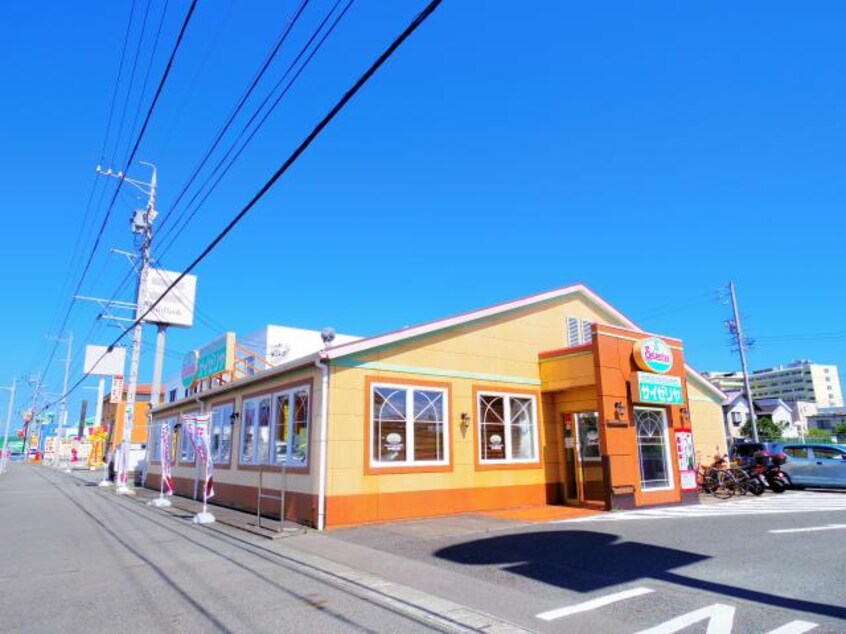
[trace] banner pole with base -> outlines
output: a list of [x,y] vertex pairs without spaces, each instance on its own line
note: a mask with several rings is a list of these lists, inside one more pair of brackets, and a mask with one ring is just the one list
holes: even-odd
[[103,479],[98,483],[98,487],[107,487],[111,486],[108,477],[108,471],[109,457],[104,450]]
[[[170,426],[168,422],[161,424],[159,431],[160,443],[161,472],[160,477],[160,493],[159,497],[148,502],[149,505],[159,508],[164,508],[172,506],[171,501],[166,498],[164,491],[166,478],[170,478],[171,446]],[[168,495],[172,493],[170,485]]]

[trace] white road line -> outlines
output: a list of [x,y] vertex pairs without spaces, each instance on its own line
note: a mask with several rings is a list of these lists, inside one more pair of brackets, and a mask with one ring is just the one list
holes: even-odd
[[792,621],[774,630],[772,630],[767,634],[802,634],[816,628],[818,624],[806,621],[796,620],[797,621]]
[[798,513],[846,511],[846,495],[834,493],[797,492],[779,496],[767,496],[759,498],[744,498],[709,504],[637,509],[614,513],[606,513],[594,516],[554,521],[550,523],[580,523],[589,522],[645,520],[664,518],[696,518]]
[[552,610],[538,614],[535,617],[545,621],[550,621],[570,615],[596,609],[613,603],[643,595],[653,592],[652,589],[644,587],[638,587],[590,600],[585,602],[565,607]]
[[776,534],[791,533],[811,532],[831,530],[846,529],[846,524],[831,524],[823,526],[786,529],[782,529],[770,530],[767,532]]

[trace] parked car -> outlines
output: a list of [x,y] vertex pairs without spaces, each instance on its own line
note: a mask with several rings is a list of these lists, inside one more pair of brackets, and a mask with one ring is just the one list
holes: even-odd
[[840,444],[785,444],[781,450],[787,455],[787,461],[781,468],[795,487],[817,487],[846,488],[846,445]]
[[764,451],[774,455],[780,453],[783,449],[780,443],[766,441],[764,442],[742,441],[734,443],[731,456],[732,460],[743,466],[749,466],[755,463],[754,454],[759,451]]

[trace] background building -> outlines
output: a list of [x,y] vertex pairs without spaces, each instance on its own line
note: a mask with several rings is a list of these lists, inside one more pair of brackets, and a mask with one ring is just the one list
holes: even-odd
[[[837,366],[817,364],[807,360],[799,360],[788,364],[754,371],[750,374],[750,384],[753,399],[757,401],[765,399],[780,399],[792,405],[800,401],[814,403],[820,408],[843,407],[844,403]],[[744,390],[742,372],[707,372],[702,374],[713,384],[724,392],[731,392]]]

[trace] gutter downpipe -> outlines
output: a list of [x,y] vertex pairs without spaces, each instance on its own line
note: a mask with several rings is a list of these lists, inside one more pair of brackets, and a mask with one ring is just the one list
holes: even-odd
[[315,362],[315,366],[321,369],[321,404],[320,427],[320,445],[319,449],[320,463],[318,486],[318,506],[317,529],[321,531],[325,530],[326,498],[326,486],[328,466],[327,461],[328,406],[329,370],[328,359],[318,358]]

